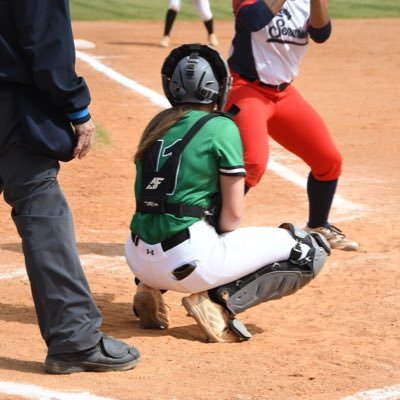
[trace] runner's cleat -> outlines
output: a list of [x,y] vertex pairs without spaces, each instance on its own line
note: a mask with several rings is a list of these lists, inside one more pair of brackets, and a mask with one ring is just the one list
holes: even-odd
[[170,38],[169,36],[165,36],[161,39],[160,44],[160,46],[165,48],[169,47],[170,42]]
[[219,42],[217,37],[215,33],[213,33],[208,36],[208,38],[209,44],[214,47],[215,47],[219,45]]
[[325,227],[321,227],[311,228],[307,226],[303,229],[308,233],[312,232],[316,232],[322,235],[326,238],[329,243],[331,248],[340,250],[349,251],[356,251],[359,247],[359,243],[353,240],[346,238],[345,234],[338,228],[329,224]]

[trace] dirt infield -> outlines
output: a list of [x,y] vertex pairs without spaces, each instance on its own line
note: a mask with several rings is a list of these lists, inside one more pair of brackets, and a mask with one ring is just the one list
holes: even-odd
[[[46,352],[38,330],[18,237],[4,200],[0,204],[0,399],[20,399],[22,395],[6,394],[4,382],[35,385],[54,391],[90,394],[114,399],[161,400],[235,400],[288,399],[317,400],[362,399],[353,395],[360,391],[400,385],[400,268],[400,160],[399,90],[400,86],[400,20],[334,21],[334,35],[327,44],[311,46],[295,84],[324,117],[344,157],[344,169],[331,219],[350,236],[360,241],[361,249],[356,253],[334,252],[319,277],[295,295],[259,306],[242,314],[241,319],[255,336],[248,342],[237,344],[206,344],[194,321],[186,316],[178,294],[168,292],[165,296],[171,310],[172,326],[166,332],[140,330],[130,310],[135,285],[123,257],[123,248],[134,206],[133,189],[134,170],[131,158],[139,136],[149,118],[160,109],[149,100],[98,72],[82,61],[77,62],[78,72],[85,77],[91,89],[93,101],[91,112],[94,118],[109,134],[110,144],[99,142],[85,160],[63,164],[60,179],[73,212],[80,254],[95,298],[104,315],[103,331],[139,347],[143,360],[136,369],[128,372],[101,374],[91,373],[57,377],[44,374],[42,365]],[[162,22],[107,23],[74,23],[75,37],[95,42],[97,47],[84,52],[129,78],[161,94],[160,67],[169,50],[158,47]],[[277,225],[285,221],[304,226],[307,206],[305,189],[270,170],[258,187],[248,193],[244,225]],[[199,21],[177,21],[172,45],[205,40],[205,30]],[[274,161],[305,178],[308,171],[302,163],[274,144],[271,152]],[[216,22],[216,29],[221,42],[219,48],[226,56],[233,27],[231,22]],[[399,390],[395,396],[378,399],[400,399]]]

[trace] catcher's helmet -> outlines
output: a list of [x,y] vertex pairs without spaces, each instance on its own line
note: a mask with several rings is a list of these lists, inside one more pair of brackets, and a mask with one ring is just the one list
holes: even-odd
[[195,44],[185,44],[173,50],[165,60],[161,69],[163,89],[166,97],[173,106],[183,103],[206,104],[217,103],[218,110],[222,110],[231,86],[231,78],[227,66],[218,52],[207,45]]

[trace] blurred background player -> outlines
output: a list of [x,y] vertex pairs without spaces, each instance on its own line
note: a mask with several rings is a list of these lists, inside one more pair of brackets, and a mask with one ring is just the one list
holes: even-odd
[[[249,339],[251,335],[234,315],[262,302],[292,294],[312,280],[321,269],[329,252],[329,246],[324,238],[318,234],[310,235],[286,223],[280,227],[239,227],[244,207],[244,177],[245,173],[240,135],[235,124],[229,117],[213,111],[222,109],[229,89],[230,77],[227,67],[217,51],[208,46],[192,44],[182,46],[172,51],[162,67],[163,89],[172,107],[159,113],[149,122],[142,136],[135,156],[136,168],[135,194],[137,207],[131,223],[131,233],[125,248],[127,261],[135,276],[140,280],[134,300],[134,312],[139,316],[141,328],[167,329],[169,322],[168,312],[162,296],[162,289],[191,294],[183,298],[182,303],[188,312],[197,322],[210,342],[232,342]],[[213,207],[215,195],[221,198],[219,213]]]
[[305,54],[310,38],[317,43],[325,42],[329,38],[331,31],[331,23],[326,0],[304,0],[300,1],[270,0],[234,0],[235,32],[230,51],[228,62],[233,78],[233,86],[227,104],[228,109],[233,103],[242,110],[235,118],[243,141],[246,172],[246,183],[247,189],[258,184],[266,169],[269,155],[269,136],[289,151],[301,158],[311,169],[308,177],[307,188],[309,204],[309,216],[305,230],[319,232],[327,238],[332,248],[343,250],[356,250],[359,246],[357,242],[346,237],[342,231],[328,222],[329,214],[342,168],[342,158],[323,120],[314,109],[291,84],[298,74],[299,65]]
[[[193,0],[193,4],[194,4],[197,10],[199,15],[203,22],[207,31],[208,37],[208,43],[212,46],[218,46],[219,43],[216,35],[214,32],[214,22],[209,0]],[[181,8],[181,0],[170,0],[168,9],[166,15],[165,20],[164,35],[159,44],[163,47],[168,47],[170,43],[170,34],[175,20],[177,15]]]

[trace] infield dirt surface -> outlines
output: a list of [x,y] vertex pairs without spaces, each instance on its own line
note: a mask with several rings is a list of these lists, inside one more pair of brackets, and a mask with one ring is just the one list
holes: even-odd
[[[109,133],[109,144],[99,141],[86,159],[63,164],[59,179],[73,212],[79,251],[94,297],[104,316],[103,331],[137,346],[143,359],[136,369],[126,372],[100,374],[92,373],[57,376],[46,375],[42,367],[47,350],[40,336],[26,276],[19,238],[10,217],[10,208],[1,200],[0,209],[0,380],[37,385],[53,390],[89,393],[114,399],[161,400],[289,400],[338,400],[360,391],[400,384],[400,188],[400,125],[399,121],[400,55],[400,22],[393,20],[334,21],[332,39],[324,45],[311,45],[295,85],[323,116],[344,158],[344,167],[337,194],[346,202],[335,202],[330,221],[362,244],[358,252],[333,252],[320,276],[294,295],[261,305],[238,316],[253,334],[251,341],[238,344],[207,344],[194,320],[186,316],[180,294],[169,292],[164,295],[171,312],[171,327],[165,331],[141,330],[131,311],[135,284],[124,259],[124,246],[135,205],[133,194],[134,168],[132,157],[140,135],[147,122],[160,108],[142,96],[122,86],[78,60],[77,71],[88,81],[93,100],[91,107],[92,117]],[[160,67],[169,50],[158,47],[163,27],[161,22],[74,23],[75,37],[95,42],[97,48],[83,51],[129,78],[161,94]],[[282,222],[292,222],[301,227],[305,224],[307,213],[306,190],[269,170],[257,188],[248,193],[243,225],[278,225]],[[202,42],[207,37],[200,21],[176,21],[171,47],[187,42]],[[272,159],[305,178],[309,172],[302,162],[273,143]],[[226,57],[233,28],[232,23],[216,21],[216,32],[220,40],[219,49]],[[20,398],[2,394],[0,384],[0,400]]]

